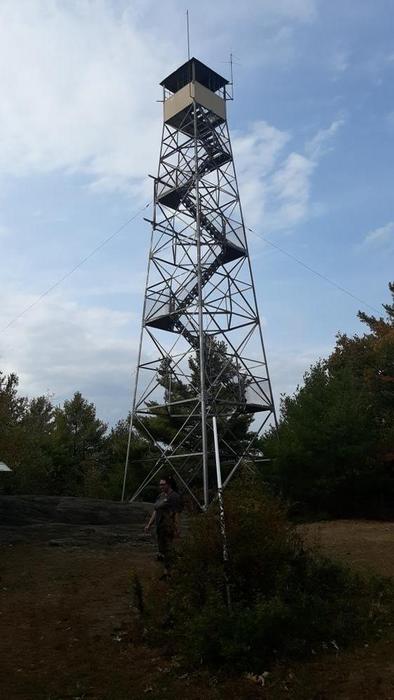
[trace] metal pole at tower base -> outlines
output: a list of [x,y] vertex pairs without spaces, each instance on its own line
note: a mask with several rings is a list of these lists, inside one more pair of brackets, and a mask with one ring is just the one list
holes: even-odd
[[231,611],[231,595],[228,571],[229,560],[227,542],[223,494],[220,460],[217,425],[216,417],[213,415],[213,427],[214,441],[215,459],[217,480],[220,526],[223,544],[223,556],[224,572],[227,606],[229,611]]

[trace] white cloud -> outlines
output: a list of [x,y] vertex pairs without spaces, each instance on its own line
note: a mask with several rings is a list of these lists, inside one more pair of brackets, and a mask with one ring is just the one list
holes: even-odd
[[274,200],[277,204],[277,208],[271,214],[270,228],[278,229],[287,228],[291,228],[306,218],[308,211],[310,196],[310,183],[312,174],[315,168],[315,163],[301,154],[292,152],[281,165],[279,169],[273,174],[269,189]]
[[335,136],[344,123],[344,118],[338,118],[328,128],[320,129],[305,145],[305,153],[294,151],[288,148],[291,142],[291,133],[280,130],[264,122],[254,122],[246,133],[235,133],[233,140],[236,167],[239,178],[240,194],[246,221],[249,226],[268,233],[276,231],[292,229],[313,214],[318,209],[311,199],[311,188],[312,176],[322,157],[332,149]]
[[392,221],[384,225],[368,232],[365,237],[363,243],[364,246],[379,246],[386,245],[394,241],[394,222]]
[[281,347],[277,347],[274,352],[271,351],[268,355],[268,359],[272,384],[275,396],[275,403],[278,415],[280,407],[280,396],[283,394],[292,395],[299,386],[303,385],[303,379],[305,374],[310,368],[314,364],[321,358],[327,357],[332,350],[332,345],[326,344],[315,345],[307,348],[298,344],[292,346],[292,352],[290,353]]
[[155,162],[160,136],[160,108],[155,102],[160,93],[157,83],[162,76],[163,66],[171,62],[174,52],[164,40],[157,42],[150,32],[137,29],[127,14],[117,15],[108,2],[82,3],[41,2],[37,1],[16,3],[5,0],[0,9],[0,88],[2,96],[0,103],[0,174],[24,175],[61,169],[86,172],[112,188],[121,185],[133,178],[144,178]]
[[[4,372],[16,372],[20,378],[20,392],[33,396],[49,392],[54,395],[54,403],[60,403],[78,389],[90,400],[97,404],[99,415],[112,422],[126,414],[130,405],[131,389],[131,368],[136,367],[137,345],[135,326],[139,323],[140,309],[136,309],[133,313],[114,310],[104,306],[92,305],[87,308],[68,299],[59,292],[44,299],[0,335],[0,369]],[[0,324],[2,329],[23,309],[36,300],[34,296],[3,291]]]
[[329,127],[321,129],[316,133],[312,139],[308,141],[305,147],[305,151],[309,157],[316,161],[324,155],[333,150],[333,141],[339,129],[344,125],[345,121],[342,117],[333,121]]
[[[162,3],[112,3],[107,0],[71,0],[67,3],[56,0],[3,0],[0,7],[0,175],[27,175],[60,169],[90,174],[97,187],[132,191],[135,196],[146,197],[146,176],[156,164],[160,135],[160,108],[156,101],[160,96],[158,84],[167,68],[180,62],[184,48],[176,38],[184,24],[184,13],[180,11],[178,1],[166,0]],[[210,34],[206,25],[208,15],[211,27],[221,18],[221,30],[215,33],[215,51],[227,51],[235,21],[238,26],[247,21],[263,22],[265,28],[274,27],[273,35],[280,44],[280,51],[269,51],[270,55],[286,54],[293,28],[288,23],[311,22],[316,15],[315,0],[251,0],[241,4],[213,3],[203,0],[192,13],[196,20],[195,26],[199,45],[204,48],[209,39],[212,48],[212,28]],[[259,59],[264,60],[265,50],[256,38]]]
[[276,128],[263,121],[259,121],[252,124],[248,132],[244,133],[240,133],[234,132],[233,140],[237,169],[240,175],[244,175],[246,171],[252,175],[256,175],[260,177],[268,174],[273,168],[277,161],[278,157],[290,138],[289,134]]
[[251,226],[257,225],[259,221],[265,217],[271,204],[269,189],[269,179],[290,137],[289,134],[261,121],[252,124],[246,133],[235,132],[232,140],[236,167],[238,176],[242,204],[247,223]]

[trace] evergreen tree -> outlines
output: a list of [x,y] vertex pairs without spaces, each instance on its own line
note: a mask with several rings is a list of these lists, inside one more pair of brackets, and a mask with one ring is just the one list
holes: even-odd
[[[206,402],[208,425],[212,426],[212,417],[216,415],[221,445],[222,468],[224,477],[229,464],[233,464],[235,457],[241,455],[253,435],[250,430],[254,415],[243,413],[246,400],[247,381],[244,374],[240,372],[227,352],[226,343],[217,340],[212,336],[207,336],[205,344],[205,368]],[[198,352],[188,359],[189,371],[183,374],[174,370],[171,358],[164,358],[158,371],[159,381],[164,390],[162,404],[152,401],[149,408],[150,414],[140,420],[145,429],[139,427],[139,431],[142,436],[151,436],[159,445],[168,447],[175,436],[182,430],[182,451],[186,453],[196,452],[196,445],[201,445],[201,417],[199,413],[193,414],[200,385],[200,366]],[[214,450],[212,429],[208,429],[209,470],[214,474]],[[189,462],[190,473],[194,472],[193,461],[190,457]]]
[[23,448],[23,457],[18,469],[18,489],[29,493],[46,493],[50,492],[51,477],[53,469],[52,444],[54,425],[54,408],[48,396],[40,396],[29,401],[21,423],[21,436]]
[[[274,459],[267,477],[289,499],[308,511],[341,515],[388,515],[393,512],[394,492],[394,304],[385,304],[386,317],[376,318],[360,311],[359,318],[369,328],[369,333],[349,337],[345,334],[338,334],[335,349],[328,359],[320,361],[306,373],[304,385],[298,389],[292,397],[282,399],[279,442],[273,434],[266,440],[266,450]],[[394,300],[394,284],[389,287]]]
[[101,480],[105,467],[105,451],[106,445],[105,434],[108,426],[97,418],[95,405],[83,398],[80,392],[75,392],[72,399],[64,402],[63,408],[55,408],[53,443],[53,451],[54,469],[51,476],[52,480],[52,487],[55,492],[75,495],[80,494],[92,495],[92,486]]

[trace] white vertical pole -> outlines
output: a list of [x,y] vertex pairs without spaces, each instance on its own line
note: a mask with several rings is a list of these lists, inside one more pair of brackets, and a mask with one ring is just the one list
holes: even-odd
[[231,611],[231,598],[230,585],[228,575],[228,566],[229,558],[228,553],[226,532],[222,482],[218,436],[216,416],[213,416],[213,423],[214,445],[216,470],[218,491],[219,514],[220,520],[220,527],[223,543],[223,552],[224,574],[228,610]]

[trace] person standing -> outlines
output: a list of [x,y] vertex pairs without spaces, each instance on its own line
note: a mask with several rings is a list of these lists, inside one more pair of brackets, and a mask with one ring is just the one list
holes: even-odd
[[174,541],[180,534],[180,514],[182,510],[182,501],[181,497],[177,491],[175,480],[170,476],[165,476],[160,479],[159,486],[160,491],[157,499],[154,505],[154,509],[148,522],[144,529],[147,534],[155,523],[156,529],[158,552],[158,558],[164,563],[164,577],[167,577],[173,560],[173,555]]

